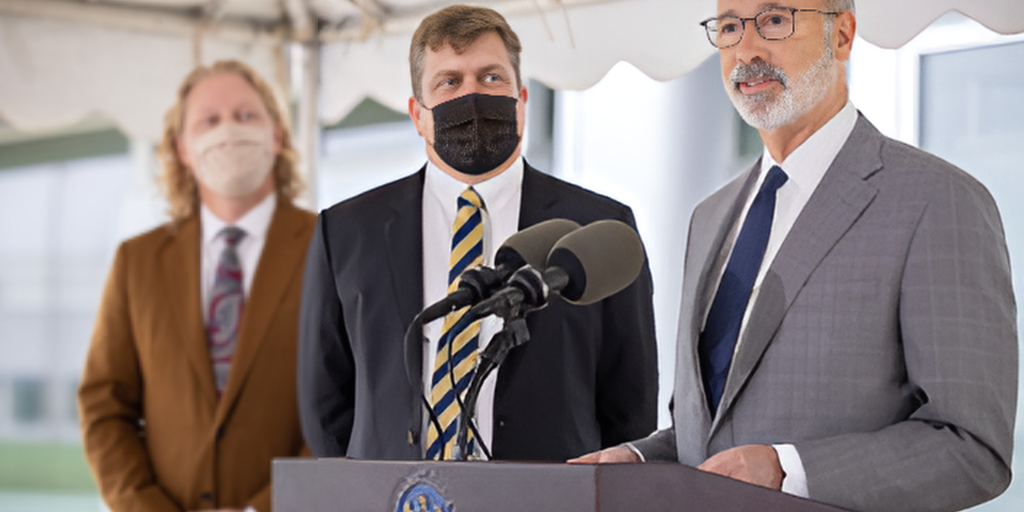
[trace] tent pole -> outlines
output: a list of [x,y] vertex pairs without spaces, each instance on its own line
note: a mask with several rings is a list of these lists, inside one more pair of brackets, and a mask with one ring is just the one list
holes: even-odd
[[306,184],[306,189],[300,200],[303,205],[314,211],[318,211],[318,172],[320,127],[318,116],[320,57],[321,45],[316,39],[301,43],[301,82],[298,87],[297,148],[300,153],[300,171]]

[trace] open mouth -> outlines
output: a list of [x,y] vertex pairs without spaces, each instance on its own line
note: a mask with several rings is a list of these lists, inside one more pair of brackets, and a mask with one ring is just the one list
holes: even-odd
[[778,67],[769,63],[759,60],[749,64],[738,63],[729,76],[738,93],[746,95],[754,95],[767,92],[774,88],[775,84],[781,85],[785,89],[787,85],[787,79],[785,73]]
[[741,93],[746,94],[755,94],[763,92],[770,88],[774,84],[781,83],[777,80],[772,78],[759,78],[761,77],[737,82],[737,86]]

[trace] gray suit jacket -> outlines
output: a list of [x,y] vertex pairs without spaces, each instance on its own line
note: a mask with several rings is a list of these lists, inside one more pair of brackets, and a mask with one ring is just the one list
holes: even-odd
[[958,510],[1001,493],[1009,484],[1017,385],[1017,349],[1016,316],[1007,251],[999,213],[988,191],[970,176],[945,161],[883,136],[863,116],[795,223],[768,270],[735,359],[716,418],[710,417],[702,386],[697,349],[698,336],[712,296],[709,277],[724,263],[718,255],[729,227],[737,222],[742,202],[752,184],[753,170],[741,176],[701,203],[693,212],[685,264],[674,397],[673,426],[635,444],[649,460],[674,460],[696,466],[712,454],[743,444],[793,443],[806,469],[810,498],[855,510]]

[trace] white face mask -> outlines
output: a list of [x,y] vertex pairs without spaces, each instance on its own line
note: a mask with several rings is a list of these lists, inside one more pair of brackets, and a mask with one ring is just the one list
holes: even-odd
[[244,197],[256,191],[265,181],[275,162],[273,131],[269,126],[252,126],[226,122],[195,139],[192,150],[193,171],[198,181],[214,192],[224,196],[233,198]]

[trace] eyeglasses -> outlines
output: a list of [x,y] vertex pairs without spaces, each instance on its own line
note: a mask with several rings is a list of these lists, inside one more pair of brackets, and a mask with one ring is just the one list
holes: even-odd
[[743,36],[746,21],[753,21],[760,36],[766,40],[781,40],[791,37],[795,30],[795,12],[815,12],[825,15],[837,15],[842,13],[824,11],[813,9],[803,9],[780,7],[763,11],[754,17],[748,18],[732,16],[713,17],[705,20],[699,24],[705,28],[709,42],[718,49],[731,47],[739,43]]

